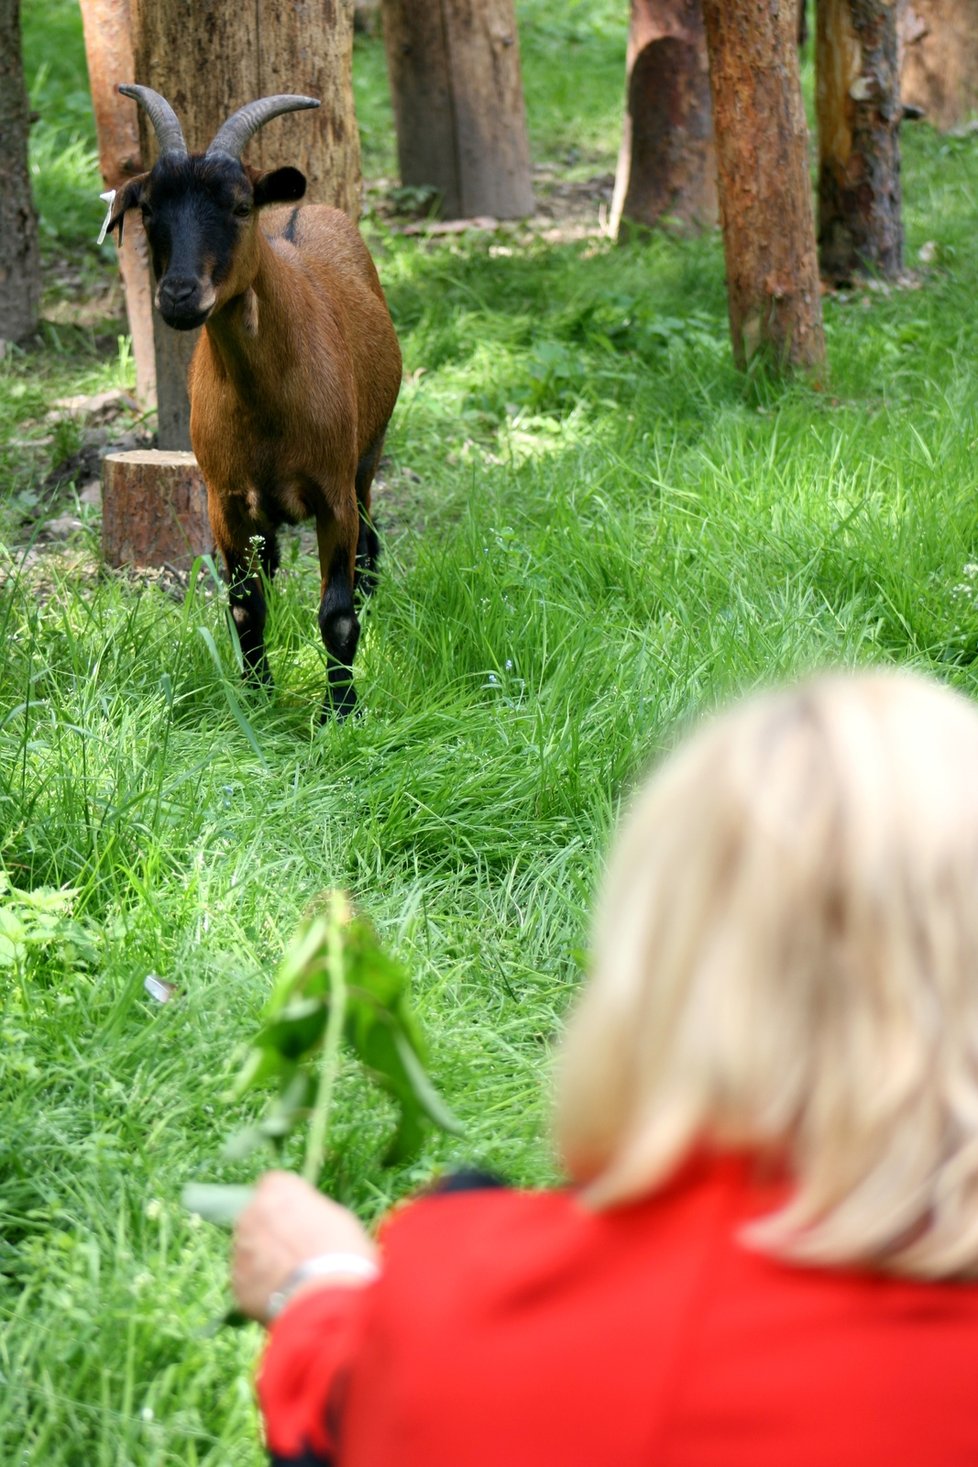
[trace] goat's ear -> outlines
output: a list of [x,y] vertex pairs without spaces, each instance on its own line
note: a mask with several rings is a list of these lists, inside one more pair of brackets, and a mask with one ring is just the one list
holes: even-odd
[[301,199],[306,192],[306,179],[302,172],[294,167],[286,166],[268,172],[260,173],[253,177],[254,205],[258,208],[273,204],[293,203]]
[[112,212],[107,225],[107,233],[118,228],[118,246],[122,246],[124,218],[127,212],[134,207],[138,207],[142,200],[144,185],[149,174],[144,173],[131,180],[116,196],[112,208]]

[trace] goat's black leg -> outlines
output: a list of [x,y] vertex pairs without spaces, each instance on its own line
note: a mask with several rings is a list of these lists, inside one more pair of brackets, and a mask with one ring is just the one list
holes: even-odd
[[273,530],[255,536],[249,541],[247,551],[227,550],[224,555],[229,587],[229,608],[241,648],[245,676],[248,681],[270,686],[273,681],[265,649],[264,632],[267,615],[265,585],[271,581],[279,562],[277,538]]
[[370,516],[371,487],[384,442],[383,430],[364,453],[357,466],[355,483],[360,519],[355,568],[354,592],[363,598],[369,597],[375,588],[380,547],[379,537]]
[[361,510],[356,559],[354,590],[359,597],[365,599],[371,596],[376,586],[377,576],[377,564],[380,552],[380,543],[376,528]]
[[316,523],[322,575],[322,590],[318,621],[327,655],[327,688],[323,711],[324,722],[333,716],[343,720],[355,709],[356,699],[352,668],[360,633],[360,625],[355,611],[353,595],[353,576],[356,547],[356,535],[333,519]]

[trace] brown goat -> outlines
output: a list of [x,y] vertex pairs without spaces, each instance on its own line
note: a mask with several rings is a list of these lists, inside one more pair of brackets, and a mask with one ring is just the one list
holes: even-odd
[[278,564],[277,530],[282,524],[315,518],[321,575],[319,624],[327,654],[328,682],[323,716],[348,714],[356,702],[351,670],[360,630],[353,596],[356,579],[365,593],[372,588],[379,543],[369,519],[371,485],[402,377],[399,346],[374,264],[355,226],[339,211],[322,205],[264,210],[272,204],[294,204],[305,193],[305,177],[293,167],[261,173],[238,161],[248,139],[274,115],[320,104],[306,97],[276,96],[248,104],[226,121],[205,154],[189,155],[177,117],[163,97],[146,87],[122,86],[147,112],[159,136],[161,155],[152,170],[125,185],[109,222],[121,232],[126,211],[141,208],[157,280],[156,303],[165,321],[177,330],[205,325],[190,366],[191,442],[206,482],[211,529],[227,570],[230,604],[248,677],[270,682],[264,639],[266,609],[261,570],[270,581]]

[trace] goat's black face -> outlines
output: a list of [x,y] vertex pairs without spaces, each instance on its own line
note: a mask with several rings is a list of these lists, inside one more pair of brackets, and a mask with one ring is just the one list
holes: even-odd
[[179,330],[191,329],[203,323],[215,305],[217,288],[233,269],[234,258],[254,208],[252,186],[242,167],[231,159],[190,156],[185,158],[162,158],[152,171],[139,206],[150,245],[157,284],[156,304],[167,324]]
[[215,307],[251,283],[241,275],[247,272],[255,213],[263,204],[301,198],[306,182],[298,170],[286,168],[267,174],[256,174],[225,154],[180,156],[163,155],[148,175],[126,186],[111,222],[120,224],[127,209],[139,206],[149,243],[157,285],[155,301],[165,322],[177,330],[190,330],[204,323]]

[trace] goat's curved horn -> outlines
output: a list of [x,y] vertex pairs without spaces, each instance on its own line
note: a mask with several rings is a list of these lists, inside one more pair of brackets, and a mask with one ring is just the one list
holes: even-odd
[[173,109],[162,95],[148,87],[132,84],[119,84],[117,89],[121,94],[131,97],[146,111],[158,138],[161,155],[166,154],[186,156],[188,152],[180,123]]
[[207,150],[208,155],[221,152],[238,160],[250,138],[271,119],[288,112],[321,106],[318,100],[304,96],[281,94],[257,100],[243,106],[234,113],[221,127]]

